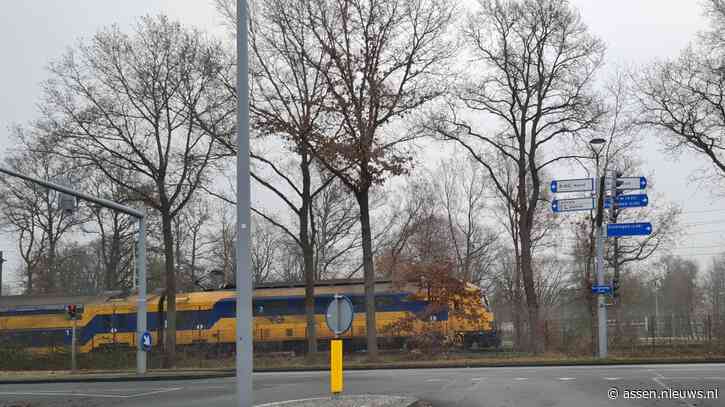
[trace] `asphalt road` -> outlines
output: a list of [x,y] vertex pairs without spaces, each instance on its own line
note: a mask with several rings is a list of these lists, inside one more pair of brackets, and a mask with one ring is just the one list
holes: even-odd
[[[381,394],[411,396],[428,402],[435,407],[475,407],[564,406],[569,407],[598,406],[725,407],[725,364],[687,365],[583,366],[567,367],[531,367],[350,371],[345,374],[345,394]],[[220,379],[146,382],[29,384],[0,385],[0,407],[93,407],[97,406],[162,407],[235,407],[235,378]],[[294,373],[263,373],[254,375],[255,404],[326,396],[328,388],[328,375],[324,372],[298,372]],[[718,390],[718,399],[702,399],[690,398],[677,400],[625,399],[626,396],[643,396],[643,394],[627,394],[634,390],[651,390],[657,395],[668,388],[679,390]],[[612,388],[617,388],[617,400],[610,399]]]

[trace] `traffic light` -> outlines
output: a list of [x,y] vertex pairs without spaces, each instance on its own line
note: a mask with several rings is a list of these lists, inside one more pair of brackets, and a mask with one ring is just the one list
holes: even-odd
[[74,304],[69,304],[71,305],[67,305],[67,313],[69,317],[71,320],[76,319],[77,315],[77,306]]
[[612,295],[614,298],[618,298],[619,296],[618,290],[619,288],[619,280],[615,278],[615,279],[612,280]]

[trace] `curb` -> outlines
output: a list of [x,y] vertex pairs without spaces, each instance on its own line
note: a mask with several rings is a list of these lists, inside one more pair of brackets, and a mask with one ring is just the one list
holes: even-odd
[[83,375],[82,373],[77,375],[65,375],[53,377],[43,377],[8,379],[0,379],[0,385],[25,384],[75,383],[125,382],[148,381],[160,381],[195,380],[234,377],[236,373],[235,369],[227,371],[205,372],[150,374],[139,376],[134,374],[112,375],[114,374],[92,375]]
[[[435,369],[486,368],[509,367],[537,367],[560,366],[595,366],[610,365],[614,366],[635,365],[699,364],[718,364],[725,363],[725,358],[720,358],[716,359],[684,359],[668,360],[664,359],[656,360],[641,359],[625,360],[582,361],[558,362],[554,361],[524,362],[508,362],[454,363],[439,365],[427,365],[405,364],[389,365],[365,364],[361,365],[345,366],[345,371],[366,370],[392,370]],[[316,371],[326,371],[330,368],[326,366],[311,366],[309,367],[265,368],[256,368],[253,372],[265,373],[270,372],[293,372]]]
[[[637,360],[616,360],[569,362],[511,362],[489,363],[457,363],[441,365],[417,365],[413,364],[381,365],[374,364],[368,365],[346,366],[345,371],[386,370],[414,370],[437,369],[486,368],[511,367],[606,366],[647,365],[710,364],[725,363],[725,358],[704,360],[698,359],[654,360],[641,359]],[[222,369],[211,371],[200,371],[148,373],[142,377],[133,373],[115,374],[111,373],[67,375],[5,379],[0,379],[0,385],[25,384],[74,383],[113,382],[157,381],[197,380],[235,377],[236,369]],[[324,366],[311,366],[309,367],[254,368],[254,373],[316,372],[328,371],[330,367]]]

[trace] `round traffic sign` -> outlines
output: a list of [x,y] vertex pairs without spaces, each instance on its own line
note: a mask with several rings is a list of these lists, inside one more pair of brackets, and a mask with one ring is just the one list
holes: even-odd
[[328,306],[326,314],[326,322],[329,329],[337,335],[343,334],[350,329],[354,315],[353,305],[350,298],[336,294]]

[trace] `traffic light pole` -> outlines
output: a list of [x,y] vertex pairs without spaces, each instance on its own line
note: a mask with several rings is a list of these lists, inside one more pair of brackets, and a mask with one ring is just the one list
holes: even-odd
[[0,251],[0,296],[2,296],[2,292],[3,274],[3,263],[6,261],[3,256],[3,251]]
[[[612,242],[613,246],[613,264],[614,274],[612,282],[612,297],[615,301],[618,296],[619,279],[620,279],[619,271],[620,269],[618,259],[619,252],[618,237],[614,237]],[[617,187],[618,179],[620,174],[614,170],[612,172],[612,182],[610,191],[610,195],[612,200],[609,210],[609,224],[617,224]],[[617,308],[617,315],[619,316],[619,308]],[[620,323],[619,318],[617,318],[618,324]]]
[[77,338],[76,334],[77,330],[77,320],[76,316],[72,316],[72,325],[71,348],[71,371],[75,373],[77,370]]
[[109,209],[115,210],[133,217],[137,219],[139,223],[138,239],[136,260],[137,260],[138,287],[137,308],[137,374],[145,374],[147,369],[146,356],[146,351],[141,348],[141,335],[147,330],[146,305],[146,273],[145,250],[145,213],[136,209],[125,206],[109,200],[98,198],[92,196],[61,185],[24,175],[6,168],[0,167],[0,172],[13,177],[29,182],[40,185],[53,190],[64,193]]

